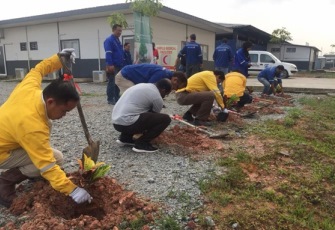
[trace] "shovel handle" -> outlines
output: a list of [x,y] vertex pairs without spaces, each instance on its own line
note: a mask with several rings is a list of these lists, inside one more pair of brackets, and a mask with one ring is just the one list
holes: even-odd
[[[84,115],[82,107],[80,101],[78,101],[77,106],[77,108],[80,119],[84,132],[85,136],[87,140],[88,144],[91,144],[92,143],[92,139],[88,129],[86,121]],[[73,82],[73,81],[74,80],[70,81]],[[74,84],[73,85],[74,87]]]
[[[90,135],[85,118],[81,104],[79,99],[78,103],[77,104],[77,108],[80,119],[84,132],[85,136],[87,140],[88,144],[91,144],[93,141]],[[75,81],[74,83],[72,72],[72,64],[71,62],[67,63],[70,65],[66,65],[65,61],[62,56],[59,56],[59,58],[62,64],[63,68],[63,74],[65,73],[69,75],[70,75],[69,79],[73,87],[76,88]]]
[[208,131],[197,126],[193,125],[188,122],[183,120],[179,115],[170,115],[170,117],[174,120],[178,121],[191,127],[195,129],[203,132],[209,135],[211,135],[213,134]]

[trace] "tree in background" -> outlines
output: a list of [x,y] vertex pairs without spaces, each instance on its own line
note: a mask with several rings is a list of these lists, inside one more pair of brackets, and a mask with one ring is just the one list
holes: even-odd
[[285,27],[283,27],[279,29],[276,29],[272,32],[270,41],[269,42],[271,43],[280,44],[280,53],[279,57],[281,57],[281,49],[283,44],[288,41],[292,41],[291,33],[288,31],[287,31]]
[[333,52],[333,48],[335,48],[335,44],[332,44],[330,45],[332,49],[331,50],[330,54],[331,54],[335,53]]
[[119,13],[115,13],[111,15],[107,18],[107,21],[112,28],[114,24],[118,24],[122,26],[123,28],[127,28],[128,26],[128,24],[124,15],[125,14]]

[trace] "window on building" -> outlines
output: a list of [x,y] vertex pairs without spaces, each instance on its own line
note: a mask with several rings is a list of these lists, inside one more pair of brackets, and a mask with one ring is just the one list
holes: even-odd
[[280,48],[271,48],[271,53],[279,53],[280,52]]
[[286,48],[286,52],[289,53],[295,53],[296,52],[296,48]]
[[21,42],[20,45],[20,50],[23,51],[27,51],[27,43],[25,42]]
[[30,50],[38,50],[38,46],[37,42],[30,42]]
[[208,45],[206,45],[200,44],[202,51],[203,56],[203,60],[204,60],[208,61]]
[[61,50],[67,48],[74,48],[75,50],[76,58],[80,58],[80,48],[79,39],[71,39],[67,40],[60,40]]

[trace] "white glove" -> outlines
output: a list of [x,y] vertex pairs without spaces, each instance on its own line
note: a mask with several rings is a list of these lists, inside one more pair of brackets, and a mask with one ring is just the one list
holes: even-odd
[[225,108],[221,111],[224,113],[228,113],[229,112],[228,109]]
[[77,203],[79,204],[88,201],[88,203],[91,203],[92,199],[93,199],[89,193],[84,189],[79,187],[76,188],[72,191],[70,195],[73,200]]
[[75,63],[75,60],[76,56],[74,51],[76,50],[73,48],[66,48],[64,49],[60,52],[59,53],[60,56],[63,56],[67,58],[73,63]]

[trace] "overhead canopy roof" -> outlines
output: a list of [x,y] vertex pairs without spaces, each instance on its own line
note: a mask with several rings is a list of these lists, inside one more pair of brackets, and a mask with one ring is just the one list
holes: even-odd
[[270,34],[255,27],[251,25],[237,24],[221,23],[217,23],[225,27],[233,29],[235,33],[240,34],[245,34],[249,36],[250,37],[257,37],[265,41],[269,41],[271,38],[271,34]]

